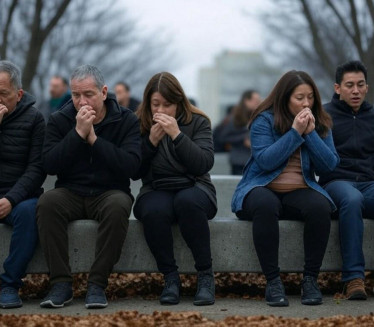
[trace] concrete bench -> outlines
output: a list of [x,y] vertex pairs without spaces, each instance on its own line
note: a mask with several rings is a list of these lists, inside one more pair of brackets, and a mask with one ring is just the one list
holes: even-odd
[[[216,187],[219,206],[216,218],[210,222],[212,254],[214,270],[218,272],[261,272],[260,267],[254,247],[252,237],[252,222],[239,221],[231,211],[231,197],[240,177],[215,175],[211,178]],[[142,224],[132,217],[130,221],[129,229],[120,260],[114,268],[115,272],[157,272],[157,267],[143,236]],[[95,241],[97,232],[97,222],[88,220],[80,220],[69,224],[69,246],[70,264],[73,272],[88,272],[92,263],[94,256]],[[280,221],[280,237],[279,262],[282,272],[301,272],[304,264],[303,243],[303,223],[296,221]],[[322,268],[323,271],[341,271],[341,261],[337,221],[335,220],[332,224],[330,237]],[[182,238],[176,225],[173,229],[176,260],[181,272],[194,272],[194,263],[190,251]],[[374,220],[365,220],[364,248],[367,270],[374,270]],[[44,273],[48,271],[40,246],[38,246],[34,257],[28,268],[28,273]],[[0,254],[0,262],[4,261],[8,251],[11,233],[11,228],[0,224],[0,245],[3,250]],[[45,184],[47,190],[53,187],[53,178],[49,177]],[[138,181],[132,185],[132,193],[136,195],[140,185]]]

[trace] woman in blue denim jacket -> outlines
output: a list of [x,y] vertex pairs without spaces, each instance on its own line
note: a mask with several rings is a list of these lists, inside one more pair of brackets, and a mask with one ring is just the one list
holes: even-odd
[[322,303],[322,296],[317,283],[317,279],[327,245],[330,229],[330,216],[335,206],[329,195],[316,183],[315,174],[330,172],[335,168],[339,161],[333,142],[330,128],[332,124],[330,116],[323,110],[318,89],[309,75],[301,71],[290,71],[281,77],[270,94],[252,115],[250,125],[250,135],[252,147],[252,155],[245,167],[243,177],[237,187],[232,200],[232,209],[240,219],[253,221],[253,236],[255,248],[264,274],[267,280],[265,296],[267,304],[271,306],[288,306],[288,302],[279,273],[278,259],[279,233],[278,220],[282,218],[304,220],[304,245],[305,263],[303,277],[301,303],[310,305]]

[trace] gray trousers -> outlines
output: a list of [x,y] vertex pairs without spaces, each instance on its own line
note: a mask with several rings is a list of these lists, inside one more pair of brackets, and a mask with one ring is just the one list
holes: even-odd
[[64,188],[57,188],[44,193],[40,198],[37,205],[37,221],[41,245],[45,255],[48,267],[50,271],[50,283],[53,284],[59,282],[71,282],[72,279],[68,253],[68,235],[67,230],[69,222],[81,219],[92,219],[98,221],[98,235],[95,248],[95,259],[90,269],[88,281],[105,288],[108,282],[108,278],[114,266],[118,261],[120,257],[122,247],[126,237],[132,204],[132,200],[128,194],[118,190],[114,190],[108,191],[100,195],[92,197],[83,197],[75,194]]

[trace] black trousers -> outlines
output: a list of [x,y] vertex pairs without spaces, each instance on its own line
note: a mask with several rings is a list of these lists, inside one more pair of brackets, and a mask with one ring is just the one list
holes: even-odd
[[121,191],[117,190],[108,191],[98,196],[92,197],[81,197],[71,192],[64,188],[58,188],[44,193],[40,198],[37,205],[37,220],[41,245],[50,271],[50,283],[72,281],[71,271],[70,271],[68,251],[68,236],[67,231],[69,222],[74,220],[83,219],[93,219],[99,222],[97,239],[95,249],[95,259],[91,267],[88,281],[96,284],[105,288],[107,286],[108,278],[114,265],[118,262],[128,229],[128,219],[130,215],[132,204],[132,200],[129,195]]
[[317,277],[320,269],[327,245],[330,232],[331,214],[332,210],[329,201],[322,195],[318,192],[310,188],[306,189],[301,189],[286,193],[276,193],[265,187],[257,187],[250,192],[243,201],[243,211],[238,213],[239,219],[248,220],[253,220],[253,240],[262,270],[267,280],[271,280],[279,276],[278,256],[279,244],[279,227],[278,220],[285,218],[291,220],[301,220],[305,222],[304,229],[304,253],[305,257],[304,276],[310,276]]
[[213,218],[216,212],[215,207],[205,193],[196,186],[177,192],[163,191],[152,191],[143,195],[136,203],[134,207],[134,216],[143,223],[145,239],[157,263],[159,271],[165,275],[178,270],[175,260],[173,248],[172,225],[174,222],[178,223],[182,236],[191,250],[195,261],[195,267],[197,271],[209,269],[212,265],[210,242],[210,233],[208,220]]

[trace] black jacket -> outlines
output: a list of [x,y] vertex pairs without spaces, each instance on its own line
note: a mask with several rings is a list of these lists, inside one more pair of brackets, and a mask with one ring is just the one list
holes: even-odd
[[[174,157],[184,168],[186,174],[191,175],[196,178],[196,186],[203,190],[208,196],[214,205],[217,206],[216,195],[215,189],[210,178],[209,172],[214,163],[214,151],[213,146],[212,133],[209,121],[204,117],[197,114],[193,114],[192,121],[187,125],[179,124],[181,132],[175,140],[171,141],[170,137],[166,135],[170,150]],[[173,167],[166,168],[171,164],[165,162],[164,158],[159,152],[159,146],[155,148],[149,140],[149,134],[145,134],[142,140],[142,163],[137,178],[142,178],[143,185],[139,193],[138,198],[148,192],[153,190],[152,182],[155,178],[154,173],[155,167],[165,167],[163,174],[165,176],[172,176]]]
[[4,117],[0,125],[0,197],[4,197],[8,199],[13,207],[20,202],[33,197],[38,197],[43,191],[41,187],[45,179],[46,175],[43,170],[42,165],[41,155],[45,129],[45,124],[42,114],[34,107],[35,101],[34,97],[25,92],[20,100],[17,104],[16,109],[8,115]]
[[51,115],[46,130],[46,135],[43,150],[43,164],[47,173],[53,175],[57,174],[56,188],[63,187],[81,196],[95,196],[109,190],[122,190],[131,196],[129,178],[137,173],[141,159],[141,140],[138,119],[130,110],[119,106],[113,94],[109,94],[105,102],[107,110],[104,120],[94,127],[97,138],[96,142],[91,146],[79,136],[75,129],[77,112],[71,100],[59,111]]
[[336,149],[340,158],[340,163],[332,173],[321,175],[319,182],[323,185],[334,180],[344,180],[360,182],[367,181],[374,181],[374,111],[372,105],[364,101],[357,113],[344,101],[339,100],[339,95],[335,94],[330,103],[324,105],[324,107],[331,116],[333,121],[332,133]]

